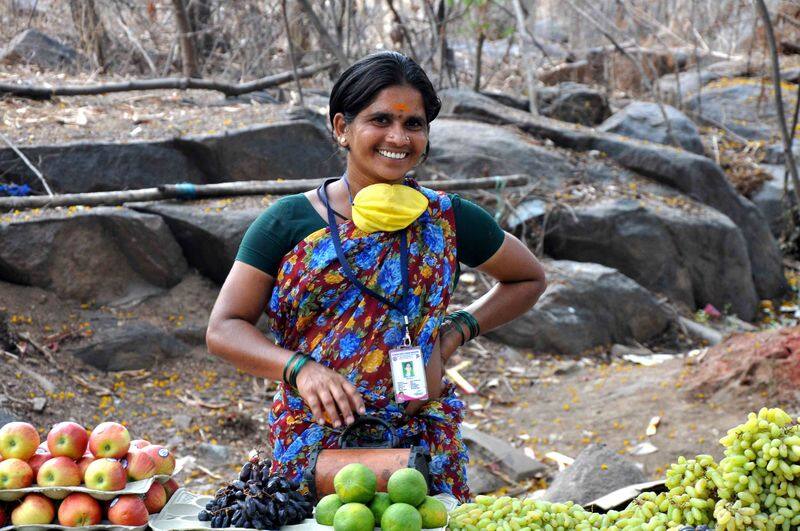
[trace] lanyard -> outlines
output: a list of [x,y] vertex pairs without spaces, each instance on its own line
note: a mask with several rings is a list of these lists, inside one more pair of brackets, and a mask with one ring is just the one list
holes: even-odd
[[392,301],[363,284],[356,276],[344,254],[333,210],[328,199],[326,188],[335,179],[328,179],[318,188],[318,194],[326,208],[332,242],[342,269],[346,277],[364,293],[380,301],[390,307],[400,312],[403,316],[405,333],[403,342],[404,346],[411,346],[408,312],[409,277],[408,268],[409,253],[406,229],[401,230],[400,251],[400,262],[403,293],[399,304]]

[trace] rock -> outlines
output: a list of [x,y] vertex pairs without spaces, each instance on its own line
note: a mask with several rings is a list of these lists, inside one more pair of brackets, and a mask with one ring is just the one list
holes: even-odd
[[699,72],[694,67],[689,70],[677,74],[673,73],[667,74],[659,78],[657,82],[659,91],[664,99],[665,102],[674,105],[680,104],[683,99],[701,90],[703,86],[722,77],[722,75],[718,73],[704,69]]
[[760,164],[762,168],[772,175],[772,179],[765,181],[760,189],[753,194],[751,200],[759,208],[769,224],[772,233],[777,239],[788,227],[788,206],[795,203],[790,176],[787,185],[787,195],[784,200],[784,177],[785,165]]
[[611,115],[607,97],[599,91],[585,85],[567,82],[554,87],[544,87],[538,91],[537,106],[541,115],[566,122],[581,124],[587,126],[593,126],[602,122]]
[[645,347],[637,346],[631,346],[619,344],[613,344],[610,351],[612,356],[616,357],[621,358],[626,355],[645,356],[650,356],[654,353],[649,349]]
[[533,198],[522,202],[516,207],[507,220],[508,226],[512,229],[516,229],[521,227],[525,224],[532,221],[538,222],[543,220],[547,211],[547,205],[543,200]]
[[703,342],[708,345],[715,345],[720,343],[723,337],[721,333],[710,327],[694,321],[680,315],[678,318],[680,326],[686,330],[687,334],[695,339],[699,342]]
[[676,146],[700,155],[704,155],[704,150],[697,126],[684,114],[670,105],[660,105],[650,102],[635,101],[603,122],[597,129],[604,132],[610,132],[647,141]]
[[544,262],[548,283],[548,288],[536,306],[517,319],[487,334],[491,338],[515,347],[526,348],[541,352],[576,355],[596,347],[618,343],[643,342],[662,334],[670,324],[670,316],[652,293],[618,271],[601,265],[560,260]]
[[1,407],[0,408],[0,427],[10,422],[14,422],[19,420],[15,415]]
[[31,406],[34,411],[39,413],[43,412],[47,404],[47,398],[43,397],[34,397],[31,401]]
[[772,403],[798,403],[800,397],[800,326],[758,332],[732,335],[718,345],[710,348],[700,362],[691,372],[687,384],[687,391],[692,397],[701,392],[708,396],[716,393],[721,398],[746,395],[755,397],[760,393],[767,393]]
[[116,371],[150,369],[162,359],[184,354],[188,350],[188,346],[162,330],[146,322],[126,321],[120,326],[112,325],[96,329],[89,342],[67,349],[70,354],[101,370],[112,372]]
[[482,452],[487,453],[492,456],[492,461],[497,462],[502,466],[503,470],[513,481],[517,482],[543,475],[547,469],[544,464],[527,456],[523,451],[496,437],[462,425],[461,430],[462,436],[467,446],[478,446]]
[[192,424],[192,416],[184,414],[176,414],[172,416],[172,419],[175,427],[180,430],[185,430],[189,428]]
[[[772,84],[758,79],[736,78],[734,79],[722,79],[707,86],[698,94],[685,98],[684,105],[694,112],[720,123],[737,134],[749,140],[758,140],[772,142],[781,140],[774,102],[775,98]],[[796,96],[793,91],[782,90],[787,123],[791,124],[793,110]]]
[[79,56],[75,50],[34,29],[28,29],[15,36],[0,53],[0,63],[11,64],[34,64],[44,69],[56,69],[66,66],[74,65]]
[[[170,140],[121,143],[101,142],[80,142],[60,145],[19,147],[30,160],[34,160],[54,191],[60,193],[74,193],[145,188],[171,183],[187,182],[200,184],[232,181],[312,178],[342,174],[344,166],[328,134],[321,131],[319,126],[306,119],[284,121],[215,135],[179,138]],[[28,184],[38,191],[41,185],[10,147],[0,151],[0,172],[6,180]]]
[[710,303],[719,308],[730,306],[733,312],[747,321],[754,317],[758,301],[745,241],[739,228],[725,216],[702,204],[690,209],[683,209],[644,199],[604,199],[598,203],[577,205],[569,208],[551,211],[544,243],[545,252],[554,258],[598,263],[615,269],[652,291],[666,294],[671,300],[681,302],[693,310]]
[[200,443],[197,447],[197,452],[198,457],[207,462],[211,462],[216,464],[222,462],[226,462],[231,459],[233,452],[229,447],[221,445],[208,443]]
[[583,505],[625,486],[644,482],[647,479],[635,463],[624,458],[609,449],[603,444],[590,444],[578,455],[573,464],[557,474],[542,498],[552,502],[561,502],[572,501],[577,504]]
[[166,203],[159,202],[136,207],[138,210],[161,216],[167,224],[181,247],[189,265],[197,269],[205,276],[220,284],[223,283],[234,261],[240,243],[245,232],[250,225],[261,213],[263,209],[227,210],[218,211],[196,204]]
[[[753,277],[759,298],[775,298],[784,293],[788,287],[783,276],[780,251],[760,211],[750,202],[735,191],[721,168],[708,158],[666,146],[648,143],[608,133],[600,133],[578,125],[567,124],[497,105],[491,99],[473,93],[461,95],[457,98],[443,97],[442,116],[450,114],[501,125],[513,125],[535,137],[548,139],[560,147],[589,152],[598,151],[625,168],[680,191],[692,198],[719,210],[740,227],[747,243]],[[549,170],[540,173],[538,165],[533,167],[534,171],[521,171],[550,179]],[[472,132],[468,122],[459,135],[467,140]],[[483,143],[474,138],[471,144],[482,148]],[[563,168],[556,166],[556,173],[563,175]],[[437,123],[433,123],[432,134]]]
[[106,303],[125,298],[156,288],[168,288],[178,283],[188,268],[179,247],[161,216],[136,212],[125,208],[99,207],[80,211],[62,210],[13,216],[9,222],[0,222],[0,279],[19,284],[41,287],[55,292],[60,296],[86,301],[93,300],[98,303]]
[[507,484],[485,467],[469,463],[467,466],[467,481],[470,492],[474,495],[480,494],[484,494],[496,491]]

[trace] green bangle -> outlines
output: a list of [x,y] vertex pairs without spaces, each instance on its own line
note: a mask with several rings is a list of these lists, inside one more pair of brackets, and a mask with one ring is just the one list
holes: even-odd
[[467,327],[470,333],[469,338],[464,342],[472,340],[480,334],[480,327],[475,316],[464,310],[458,310],[447,316],[452,318],[452,320],[458,323],[464,323]]
[[291,386],[296,388],[296,381],[299,374],[304,365],[310,360],[311,360],[310,356],[303,354],[299,361],[295,365],[292,371],[290,376]]
[[460,345],[464,345],[466,341],[466,337],[462,328],[459,322],[451,316],[449,315],[444,317],[443,324],[449,323],[453,325],[460,335],[461,339]]
[[283,369],[282,377],[284,382],[288,384],[289,382],[287,378],[287,370],[291,364],[295,361],[298,356],[302,356],[303,354],[302,353],[298,351],[299,352],[294,352],[285,365]]

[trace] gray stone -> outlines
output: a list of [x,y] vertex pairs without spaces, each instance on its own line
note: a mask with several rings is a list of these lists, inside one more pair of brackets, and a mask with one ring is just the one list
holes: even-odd
[[13,64],[34,64],[44,69],[56,69],[68,65],[73,65],[79,56],[74,49],[34,29],[28,29],[15,36],[0,53],[0,63]]
[[597,263],[614,268],[650,290],[662,293],[692,309],[701,308],[710,303],[719,308],[730,307],[739,317],[748,320],[754,317],[758,302],[745,241],[739,228],[724,215],[701,204],[683,209],[645,200],[621,198],[603,200],[597,203],[551,211],[544,243],[545,252],[553,258]]
[[496,491],[507,484],[484,466],[473,465],[471,463],[467,465],[467,484],[472,495],[484,494]]
[[[722,124],[729,129],[748,140],[756,140],[771,141],[780,140],[780,134],[774,102],[775,98],[771,83],[765,83],[758,79],[746,79],[740,78],[719,86],[706,87],[699,93],[685,99],[684,105],[689,109]],[[796,96],[794,92],[783,90],[783,97],[787,123],[791,124],[793,110]]]
[[546,466],[540,462],[529,457],[520,449],[514,447],[505,441],[480,431],[462,425],[461,429],[462,437],[468,446],[476,445],[484,452],[490,454],[492,458],[502,466],[503,470],[512,480],[516,482],[543,475],[546,470]]
[[[766,221],[757,207],[736,192],[720,167],[708,158],[670,147],[629,139],[610,133],[602,133],[577,125],[559,122],[495,104],[491,99],[473,93],[455,98],[443,98],[442,116],[449,114],[500,125],[513,125],[535,137],[549,139],[558,146],[581,151],[600,151],[621,166],[681,192],[722,212],[740,227],[747,243],[753,277],[758,294],[762,298],[776,298],[786,292],[788,286],[782,272],[782,257],[776,241],[772,236]],[[522,172],[549,178],[549,170],[540,173],[541,165],[535,165],[531,171]],[[467,122],[462,125],[461,138],[470,138],[471,124]],[[563,175],[563,169],[556,165],[555,172]],[[482,144],[476,140],[470,144],[474,146]],[[450,129],[456,130],[457,126],[451,124]]]
[[759,208],[769,224],[772,233],[777,239],[788,227],[788,207],[794,203],[793,187],[791,183],[791,176],[788,180],[786,198],[784,198],[784,174],[786,170],[784,165],[761,164],[761,168],[771,174],[772,178],[764,182],[761,188],[752,195],[751,201]]
[[184,354],[188,350],[188,346],[162,330],[146,322],[124,321],[120,327],[113,324],[95,329],[90,341],[67,349],[70,354],[101,370],[111,372],[115,371],[149,369],[161,360]]
[[207,462],[219,463],[220,462],[227,462],[232,456],[233,452],[229,447],[221,445],[208,443],[200,443],[197,447],[197,456]]
[[158,215],[164,219],[181,247],[188,263],[205,276],[220,284],[224,281],[233,263],[240,243],[245,232],[252,222],[262,213],[264,209],[228,210],[216,211],[197,204],[163,203],[155,203],[136,207],[139,210]]
[[47,404],[47,397],[34,397],[31,401],[33,411],[38,412],[43,412]]
[[599,125],[597,129],[604,132],[610,132],[642,140],[679,147],[703,156],[704,150],[697,126],[684,114],[670,105],[660,105],[650,102],[634,101]]
[[86,301],[93,300],[100,304],[130,297],[143,291],[170,287],[178,283],[188,268],[179,247],[161,216],[136,212],[125,208],[101,207],[72,213],[68,210],[52,211],[38,215],[16,216],[9,222],[0,224],[0,279],[19,284],[41,287],[56,292],[59,296]]
[[625,486],[644,482],[646,479],[642,471],[637,467],[635,463],[624,458],[609,449],[603,444],[591,444],[580,453],[573,464],[557,474],[545,493],[543,498],[548,501],[555,502],[562,502],[571,501],[583,505]]
[[593,126],[602,122],[611,115],[608,98],[601,92],[586,85],[576,83],[566,82],[553,87],[544,87],[538,91],[537,106],[541,115],[566,122],[581,124],[587,126]]
[[192,424],[193,419],[192,416],[184,414],[177,414],[172,416],[172,419],[176,428],[182,430],[188,429]]
[[[170,140],[123,143],[103,142],[79,142],[59,145],[20,147],[21,151],[36,164],[55,193],[74,193],[145,188],[166,184],[184,182],[199,184],[233,181],[314,178],[341,174],[344,166],[328,134],[322,131],[318,125],[306,119],[297,119],[228,132],[218,135],[177,138]],[[42,186],[11,148],[1,148],[0,153],[0,172],[6,180],[28,184],[37,191]]]
[[658,336],[669,327],[671,317],[652,293],[618,271],[598,264],[562,261],[544,261],[548,282],[548,288],[536,306],[517,319],[487,334],[491,338],[515,347],[528,348],[541,352],[576,355],[598,346],[605,346],[617,343],[643,342]]
[[10,422],[14,422],[19,420],[15,415],[8,411],[0,407],[0,427]]
[[705,85],[720,78],[721,74],[704,69],[699,72],[694,68],[677,74],[673,73],[665,75],[659,78],[657,82],[659,91],[666,102],[672,105],[679,105],[683,99],[698,92]]

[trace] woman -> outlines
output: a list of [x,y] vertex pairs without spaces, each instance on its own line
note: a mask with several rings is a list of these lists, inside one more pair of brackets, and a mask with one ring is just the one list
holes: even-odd
[[[432,491],[450,493],[463,502],[469,498],[465,475],[467,454],[459,432],[463,404],[443,376],[443,364],[463,342],[508,322],[530,308],[545,290],[544,272],[532,253],[517,239],[501,230],[485,210],[459,197],[421,188],[405,175],[427,157],[430,124],[442,106],[425,72],[413,61],[396,52],[383,52],[364,58],[347,69],[332,88],[329,116],[337,144],[347,151],[347,171],[343,178],[329,180],[317,190],[282,198],[268,208],[248,230],[210,316],[207,337],[208,350],[253,375],[281,381],[270,415],[270,441],[274,450],[274,468],[297,480],[311,455],[319,449],[336,447],[338,435],[359,414],[374,414],[392,423],[403,443],[421,445],[430,450]],[[489,274],[499,282],[490,291],[463,311],[451,316],[444,315],[457,279],[459,261]],[[274,342],[266,338],[254,325],[266,309]],[[394,369],[392,359],[403,357],[408,365]],[[419,365],[424,376],[414,381],[413,362]]]

